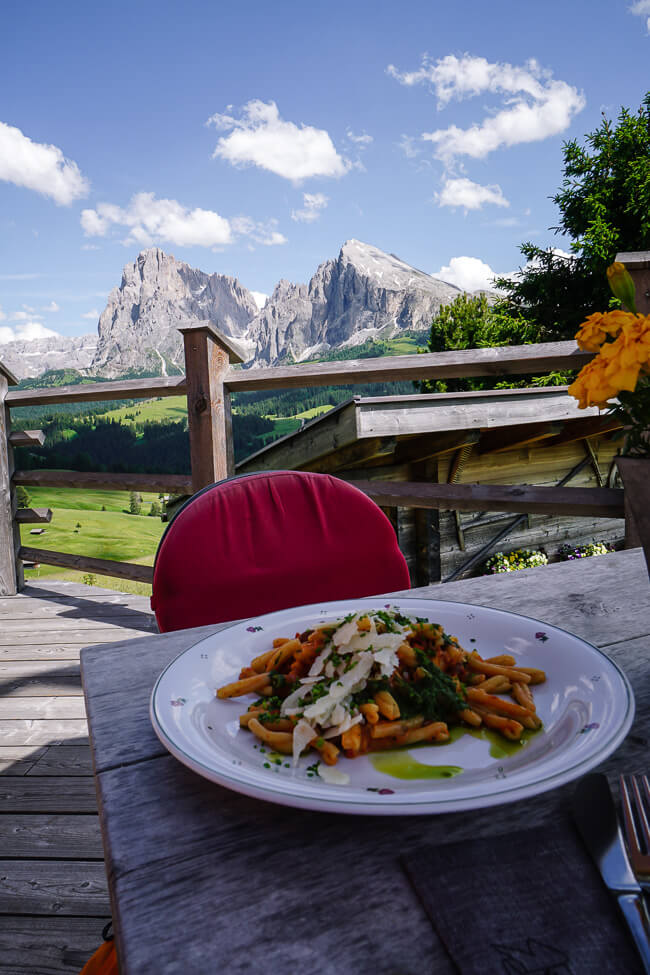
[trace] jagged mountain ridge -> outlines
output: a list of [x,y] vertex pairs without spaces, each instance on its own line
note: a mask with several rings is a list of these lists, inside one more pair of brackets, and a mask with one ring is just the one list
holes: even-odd
[[404,329],[424,330],[429,328],[431,320],[441,305],[450,302],[460,293],[459,289],[412,267],[393,255],[352,239],[344,244],[337,259],[326,261],[319,266],[308,285],[280,281],[264,307],[251,323],[247,337],[255,346],[254,362],[271,365],[288,358],[300,361],[328,349],[359,344],[370,337],[388,337]]
[[177,327],[195,321],[211,321],[248,353],[248,364],[272,365],[285,361],[300,361],[330,349],[359,344],[371,337],[389,337],[403,330],[426,330],[439,307],[457,297],[460,289],[418,270],[392,255],[353,239],[344,244],[337,258],[322,262],[307,285],[281,280],[260,311],[251,292],[231,276],[197,270],[154,247],[143,251],[124,268],[120,285],[112,290],[98,323],[98,336],[62,337],[1,345],[0,357],[19,378],[38,376],[47,369],[74,368],[85,374],[109,378],[141,372],[165,375],[183,369],[183,341]]
[[210,274],[197,270],[154,247],[140,253],[134,262],[125,266],[120,285],[112,290],[98,324],[98,347],[90,367],[92,374],[113,377],[130,371],[143,370],[167,374],[170,365],[183,369],[183,338],[177,327],[195,321],[213,321],[225,335],[242,339],[258,309],[252,294],[234,278],[216,273]]

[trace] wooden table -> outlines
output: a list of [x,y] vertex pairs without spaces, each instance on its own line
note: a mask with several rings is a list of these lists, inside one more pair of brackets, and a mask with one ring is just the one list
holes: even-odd
[[[222,788],[192,773],[167,753],[154,734],[148,716],[149,696],[157,674],[176,654],[220,627],[211,626],[83,650],[82,673],[87,705],[109,885],[122,975],[236,973],[283,973],[412,975],[452,973],[453,968],[399,864],[398,856],[421,846],[528,827],[566,812],[571,784],[530,800],[469,813],[438,816],[364,817],[306,812],[257,801]],[[647,771],[650,725],[650,589],[642,551],[637,549],[592,559],[411,591],[410,595],[435,597],[512,610],[566,628],[604,649],[626,672],[636,690],[637,716],[627,740],[600,769],[610,774]]]

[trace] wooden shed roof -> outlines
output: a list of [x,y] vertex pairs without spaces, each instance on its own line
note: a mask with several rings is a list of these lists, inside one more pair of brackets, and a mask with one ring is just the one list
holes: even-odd
[[480,453],[511,450],[532,443],[556,445],[619,429],[622,424],[594,408],[581,410],[563,387],[492,390],[438,394],[419,394],[370,398],[354,397],[307,423],[301,428],[248,457],[236,466],[239,473],[261,470],[306,468],[328,472],[363,466],[370,460],[388,465],[413,462],[455,449],[467,443],[477,443]]

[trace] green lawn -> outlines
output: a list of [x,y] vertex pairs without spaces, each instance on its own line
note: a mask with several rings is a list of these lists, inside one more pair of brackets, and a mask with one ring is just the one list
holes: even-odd
[[[130,493],[126,491],[113,491],[40,487],[28,487],[31,507],[48,507],[53,509],[73,509],[83,511],[101,511],[103,505],[107,512],[129,512]],[[146,513],[149,509],[152,502],[158,500],[158,494],[150,493],[140,493],[142,500],[142,510]]]
[[[127,425],[135,423],[181,421],[187,420],[187,401],[185,396],[172,396],[158,399],[139,401],[137,405],[111,410],[101,416],[107,419],[117,420]],[[135,415],[135,421],[126,418]]]
[[[77,490],[58,488],[30,488],[29,493],[32,507],[50,507],[53,513],[52,522],[46,525],[21,525],[21,540],[25,546],[98,558],[152,565],[158,543],[166,526],[159,517],[139,516],[123,513],[129,507],[129,493]],[[26,579],[46,578],[82,581],[85,573],[42,564],[39,569],[25,570]],[[121,591],[149,594],[151,586],[113,578],[97,577],[94,584]],[[152,500],[157,500],[157,494],[143,495],[142,511],[148,511]],[[45,528],[41,535],[30,535],[31,528]]]

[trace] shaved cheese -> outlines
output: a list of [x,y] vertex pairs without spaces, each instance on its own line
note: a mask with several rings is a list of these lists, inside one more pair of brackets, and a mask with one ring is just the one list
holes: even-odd
[[304,717],[310,721],[315,721],[324,726],[328,726],[328,720],[335,707],[345,698],[364,687],[366,679],[374,664],[374,656],[370,653],[360,653],[354,659],[355,665],[330,686],[328,693],[304,709]]
[[350,778],[349,774],[345,773],[334,767],[325,765],[321,762],[318,766],[317,772],[320,778],[328,784],[335,785],[345,785],[349,784]]
[[399,659],[394,649],[387,647],[372,654],[376,663],[379,664],[382,676],[386,677],[390,677],[399,664]]
[[300,687],[288,695],[281,704],[281,714],[288,714],[300,708],[299,702],[307,692],[306,688]]
[[335,737],[340,734],[342,734],[350,728],[363,720],[363,715],[359,714],[353,718],[348,714],[345,720],[340,724],[332,728],[330,728],[321,735],[325,739],[329,739]]
[[357,620],[361,617],[356,613],[350,621],[341,625],[335,632],[332,637],[332,643],[338,647],[345,645],[359,632],[357,626]]
[[297,723],[293,731],[293,764],[296,764],[301,753],[308,744],[317,737],[317,733],[311,725],[303,719]]

